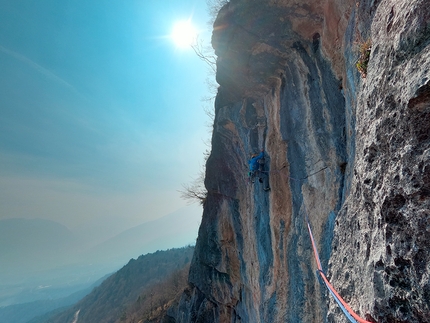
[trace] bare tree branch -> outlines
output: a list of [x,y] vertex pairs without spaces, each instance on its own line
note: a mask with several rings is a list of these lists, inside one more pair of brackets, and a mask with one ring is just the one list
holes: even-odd
[[194,44],[191,46],[197,56],[203,61],[207,64],[213,74],[217,73],[216,72],[216,57],[214,53],[212,48],[209,46],[205,46],[200,38],[197,38]]
[[205,203],[208,193],[204,185],[204,176],[205,176],[203,171],[201,171],[198,177],[194,181],[189,184],[183,184],[183,190],[178,190],[181,194],[181,198],[188,201],[191,204],[197,202],[199,202],[202,206]]
[[[206,63],[209,68],[211,79],[207,78],[206,80],[209,90],[213,95],[211,97],[202,99],[208,103],[212,103],[218,90],[218,85],[215,80],[216,72],[216,66],[217,58],[212,47],[208,45],[206,47],[202,40],[197,37],[193,45],[191,46],[197,56]],[[183,184],[183,189],[178,191],[181,193],[181,197],[191,203],[199,202],[202,206],[205,204],[208,194],[208,192],[204,185],[205,172],[203,169],[197,178],[188,184]],[[211,18],[210,24],[213,25],[220,9],[230,1],[228,0],[206,0],[208,8],[209,14]],[[213,130],[214,112],[208,108],[205,108],[205,112],[210,118],[212,122],[210,126]],[[210,155],[210,151],[208,148],[204,153],[205,163]]]
[[210,23],[212,26],[221,8],[228,3],[229,3],[229,0],[206,0],[206,2],[208,9],[209,16],[211,17]]

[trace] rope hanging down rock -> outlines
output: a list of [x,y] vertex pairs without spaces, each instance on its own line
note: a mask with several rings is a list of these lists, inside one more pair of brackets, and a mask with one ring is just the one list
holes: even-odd
[[[308,215],[304,205],[305,217],[314,255],[318,268],[317,272],[320,276],[326,287],[345,315],[351,323],[372,323],[362,318],[354,312],[351,308],[346,302],[337,292],[328,280],[322,268],[321,262],[318,253],[315,241],[312,232]],[[327,166],[303,178],[295,178],[290,176],[286,176],[290,179],[297,181],[302,181],[306,179],[311,176],[315,175],[324,170],[328,168]],[[272,173],[276,173],[280,172],[285,169],[285,166],[280,169],[265,171],[261,171],[269,174]]]
[[312,232],[308,216],[306,210],[305,206],[305,218],[313,250],[314,255],[318,268],[317,273],[319,274],[328,290],[335,300],[345,315],[351,323],[372,323],[358,316],[349,306],[337,292],[330,283],[322,269],[321,263],[316,246],[316,244]]

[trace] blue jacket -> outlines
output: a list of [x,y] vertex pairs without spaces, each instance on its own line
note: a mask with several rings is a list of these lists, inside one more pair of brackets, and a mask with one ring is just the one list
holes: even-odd
[[249,166],[249,170],[252,171],[257,171],[259,169],[259,165],[258,160],[264,158],[264,151],[262,151],[259,155],[255,157],[248,161]]

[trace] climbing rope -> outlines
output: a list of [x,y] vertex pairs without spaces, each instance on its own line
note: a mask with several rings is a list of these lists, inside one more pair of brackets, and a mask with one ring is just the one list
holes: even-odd
[[[313,236],[310,223],[309,218],[307,214],[305,205],[304,204],[305,218],[310,238],[314,255],[317,265],[318,270],[317,271],[327,289],[343,312],[347,318],[351,323],[372,323],[358,316],[338,293],[330,283],[327,278],[322,268],[321,262],[318,253],[315,240]],[[328,168],[327,166],[321,169],[302,178],[295,178],[287,175],[288,178],[297,181],[302,181]],[[285,165],[279,169],[272,170],[266,171],[260,171],[268,174],[273,173],[278,173],[285,169],[287,165]]]
[[315,241],[312,232],[309,219],[306,211],[306,207],[304,207],[305,211],[305,218],[312,246],[315,259],[317,264],[317,268],[318,268],[317,272],[322,279],[326,287],[337,303],[345,315],[351,323],[372,323],[358,316],[343,299],[337,292],[328,280],[322,268]]

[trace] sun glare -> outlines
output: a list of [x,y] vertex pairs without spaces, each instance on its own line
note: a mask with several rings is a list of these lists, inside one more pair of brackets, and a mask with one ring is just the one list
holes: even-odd
[[179,47],[185,48],[186,47],[194,45],[197,39],[197,30],[192,24],[190,20],[185,20],[183,21],[179,21],[174,25],[173,30],[171,36],[175,44]]

